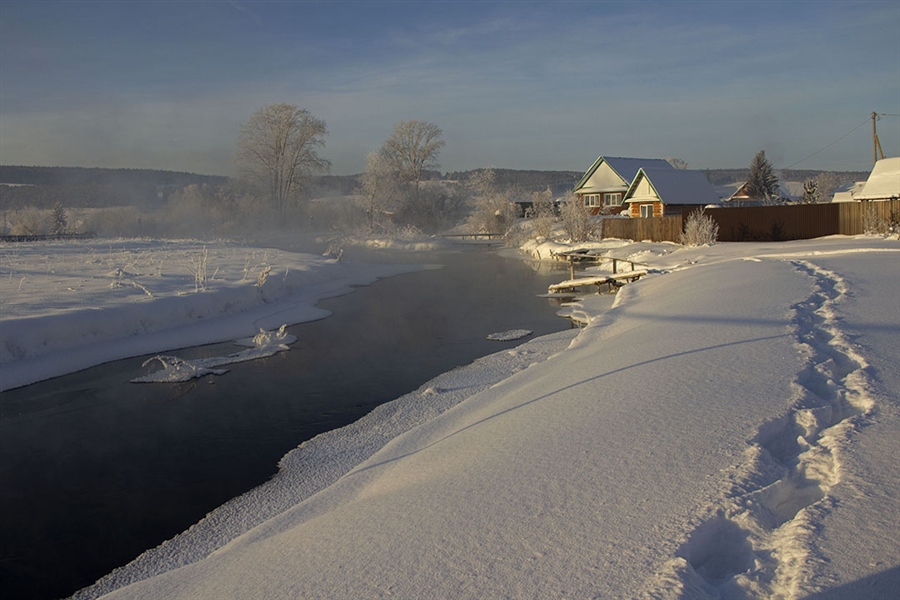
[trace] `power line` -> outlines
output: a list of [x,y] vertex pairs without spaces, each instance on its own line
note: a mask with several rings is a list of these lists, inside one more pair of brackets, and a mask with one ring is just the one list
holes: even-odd
[[[864,121],[850,131],[831,143],[810,155],[784,168],[785,170],[790,169],[799,164],[819,154],[825,150],[836,144],[869,122],[872,117],[867,117]],[[887,116],[895,116],[893,115],[884,115]]]

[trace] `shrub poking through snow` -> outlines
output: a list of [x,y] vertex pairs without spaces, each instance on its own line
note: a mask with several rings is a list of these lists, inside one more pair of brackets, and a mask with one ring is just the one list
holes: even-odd
[[681,243],[686,246],[696,246],[711,245],[717,240],[718,232],[718,224],[713,220],[711,216],[705,214],[701,208],[689,214],[684,226],[684,230],[681,234],[680,239]]

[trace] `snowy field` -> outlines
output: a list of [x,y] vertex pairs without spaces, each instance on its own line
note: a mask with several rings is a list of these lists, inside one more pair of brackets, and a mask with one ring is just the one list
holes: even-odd
[[[217,509],[195,526],[75,595],[81,598],[592,598],[895,598],[900,584],[900,366],[900,241],[869,237],[836,237],[798,242],[726,244],[690,249],[671,244],[603,242],[596,249],[649,264],[650,275],[621,289],[611,309],[608,297],[588,296],[563,309],[585,327],[535,339],[441,376],[349,426],[317,436],[285,456],[274,479]],[[97,258],[65,245],[65,253],[96,267],[101,281],[88,296],[89,276],[24,259],[40,250],[3,247],[3,373],[18,364],[45,365],[82,348],[86,336],[100,335],[79,325],[98,307],[117,318],[97,357],[168,329],[119,324],[132,314],[164,322],[202,313],[201,324],[179,328],[178,340],[207,331],[203,323],[240,321],[218,339],[240,338],[313,310],[312,297],[390,273],[363,273],[326,259],[272,252],[265,262],[274,265],[261,292],[255,288],[261,254],[245,276],[246,258],[225,256],[249,249],[209,248],[209,265],[233,265],[210,278],[220,290],[195,291],[190,276],[159,286],[175,268],[125,263],[112,248]],[[212,299],[246,288],[240,319]],[[28,313],[28,280],[43,290],[38,314]],[[546,258],[552,246],[532,244],[525,251]],[[68,273],[53,291],[36,284],[59,276]],[[17,326],[13,352],[7,338],[7,323]]]
[[[349,426],[318,436],[286,455],[272,481],[222,506],[193,527],[76,594],[80,598],[368,598],[372,597],[519,598],[895,598],[900,585],[900,397],[900,241],[870,237],[836,237],[785,243],[718,244],[703,248],[611,241],[594,244],[595,251],[648,264],[649,276],[623,287],[610,310],[608,298],[591,294],[563,309],[584,328],[537,338],[439,377]],[[2,246],[2,376],[5,389],[112,358],[241,337],[320,316],[314,301],[397,272],[397,267],[350,265],[326,258],[218,244],[122,242]],[[565,247],[532,243],[523,250],[542,259]],[[289,344],[275,331],[254,347]]]
[[[279,327],[322,318],[329,314],[315,307],[317,300],[350,292],[353,286],[369,284],[382,277],[409,271],[412,267],[355,265],[324,257],[223,243],[145,240],[92,240],[71,242],[0,243],[0,296],[2,300],[0,354],[0,390],[6,390],[117,359],[209,343],[236,340],[254,347],[230,362],[253,359],[285,349],[287,339],[274,331]],[[211,369],[225,362],[200,367]],[[260,330],[273,332],[259,337]]]

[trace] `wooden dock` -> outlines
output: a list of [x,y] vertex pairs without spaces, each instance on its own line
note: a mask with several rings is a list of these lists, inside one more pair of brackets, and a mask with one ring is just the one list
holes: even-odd
[[552,256],[563,258],[569,262],[570,272],[570,279],[575,279],[574,268],[576,263],[589,262],[600,263],[608,261],[612,263],[612,271],[614,275],[618,275],[619,263],[624,263],[630,266],[631,271],[635,271],[636,264],[647,268],[649,265],[631,260],[605,255],[592,254],[587,250],[578,250],[565,252],[555,253]]
[[548,294],[558,294],[573,293],[576,288],[596,285],[600,294],[602,286],[606,285],[608,291],[619,288],[626,283],[635,281],[644,276],[649,272],[645,270],[633,270],[633,271],[609,275],[602,275],[578,278],[574,278],[555,284],[548,286]]

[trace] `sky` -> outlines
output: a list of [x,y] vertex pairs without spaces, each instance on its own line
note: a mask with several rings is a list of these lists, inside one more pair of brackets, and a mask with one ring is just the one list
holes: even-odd
[[378,149],[400,120],[424,119],[440,126],[446,145],[438,159],[443,172],[484,167],[584,171],[600,156],[678,157],[697,169],[744,168],[761,148],[777,168],[869,171],[873,158],[871,112],[882,114],[876,125],[885,156],[900,156],[900,3],[815,1],[569,2],[280,1],[0,1],[0,164],[147,168],[231,175],[239,127],[260,107],[282,102],[304,108],[327,123],[329,133],[321,153],[337,175],[363,172],[367,153]]

